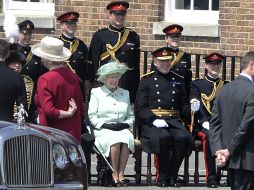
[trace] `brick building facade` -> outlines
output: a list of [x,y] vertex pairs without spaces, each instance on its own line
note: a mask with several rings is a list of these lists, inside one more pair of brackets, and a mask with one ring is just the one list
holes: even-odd
[[[204,24],[200,25],[196,24],[195,25],[179,23],[189,30],[188,31],[184,30],[181,46],[184,51],[194,54],[206,54],[213,51],[217,51],[228,56],[241,56],[248,51],[254,50],[254,1],[250,0],[219,0],[219,16],[218,25],[209,26]],[[141,42],[141,50],[146,51],[151,51],[158,47],[165,45],[163,34],[160,34],[161,28],[171,23],[165,20],[165,4],[166,0],[129,0],[130,6],[128,10],[126,21],[126,26],[131,28],[137,32],[140,36]],[[98,28],[108,25],[107,12],[105,8],[109,0],[55,0],[55,15],[58,15],[66,11],[74,10],[79,12],[80,14],[77,36],[83,40],[89,46],[92,35]],[[18,21],[23,19],[28,18],[34,21],[36,28],[41,27],[35,30],[35,34],[33,37],[33,42],[40,40],[45,35],[60,35],[59,24],[55,22],[55,18],[50,18],[52,22],[50,27],[42,27],[44,21],[36,18],[30,15],[24,15],[17,18]],[[3,12],[0,16],[0,25],[2,25],[4,14]],[[209,31],[213,31],[213,35],[209,35]],[[1,37],[5,36],[1,31]],[[1,0],[2,6],[4,0]],[[205,18],[209,21],[210,18]]]

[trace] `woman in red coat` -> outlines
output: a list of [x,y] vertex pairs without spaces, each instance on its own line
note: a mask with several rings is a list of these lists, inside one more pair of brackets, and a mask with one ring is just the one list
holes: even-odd
[[44,37],[39,44],[32,45],[32,53],[42,58],[43,64],[50,70],[41,76],[38,81],[37,88],[37,92],[35,96],[35,101],[39,114],[39,124],[59,129],[67,132],[72,135],[80,142],[81,140],[81,122],[84,118],[84,111],[82,95],[81,93],[79,79],[71,70],[66,67],[66,63],[64,61],[70,57],[71,53],[67,48],[63,47],[63,42],[57,38],[49,37]]

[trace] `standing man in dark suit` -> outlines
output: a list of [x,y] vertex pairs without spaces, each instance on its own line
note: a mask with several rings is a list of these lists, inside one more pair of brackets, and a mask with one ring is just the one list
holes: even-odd
[[156,153],[158,162],[157,173],[157,180],[158,186],[165,187],[169,186],[178,187],[177,177],[180,166],[184,158],[189,152],[193,143],[190,135],[183,123],[181,119],[184,118],[188,118],[190,114],[190,106],[184,83],[180,82],[179,81],[180,76],[170,71],[172,63],[174,59],[174,55],[171,48],[167,47],[163,47],[154,51],[152,54],[154,58],[154,62],[156,67],[156,70],[143,76],[138,89],[136,102],[137,114],[142,124],[141,129],[141,145],[143,150],[148,153]]
[[89,58],[92,62],[94,66],[95,72],[102,65],[107,63],[112,59],[120,64],[124,64],[130,68],[121,78],[119,84],[123,89],[129,90],[130,95],[130,99],[132,103],[135,101],[136,94],[138,87],[140,79],[140,42],[139,35],[134,31],[124,26],[127,10],[129,7],[129,3],[125,1],[115,1],[108,4],[106,8],[109,10],[108,17],[110,21],[110,25],[108,27],[102,28],[95,32],[92,38],[89,51]]
[[25,82],[27,91],[28,107],[28,119],[30,122],[37,123],[38,113],[37,114],[37,109],[34,102],[34,97],[37,85],[37,81],[40,76],[48,70],[43,66],[43,65],[40,58],[32,54],[30,45],[34,28],[34,25],[32,21],[28,20],[24,20],[18,24],[19,30],[19,35],[18,42],[10,45],[10,50],[13,51],[19,50],[26,58],[26,61],[25,66],[24,64],[20,73],[22,75]]
[[18,73],[7,67],[5,63],[5,59],[8,57],[9,53],[9,44],[6,40],[0,39],[0,119],[3,120],[12,120],[13,118],[14,108],[14,104],[16,101],[18,106],[22,102],[26,102],[26,93],[24,81]]
[[209,122],[213,105],[216,95],[225,83],[225,81],[219,78],[219,75],[221,70],[222,62],[225,57],[218,53],[212,53],[204,57],[205,61],[205,66],[207,73],[203,79],[199,79],[192,81],[190,91],[190,98],[192,103],[194,98],[195,99],[199,100],[201,103],[200,109],[195,112],[193,112],[194,116],[195,123],[193,131],[194,138],[201,139],[203,143],[203,149],[205,162],[207,186],[210,188],[216,188],[217,186],[216,168],[215,159],[211,152],[209,140],[209,128],[210,130]]
[[[181,42],[183,27],[177,24],[173,24],[168,26],[163,29],[163,33],[165,33],[165,41],[168,47],[170,47],[175,55],[175,59],[172,63],[171,72],[174,72],[182,77],[188,94],[190,89],[190,84],[192,80],[191,62],[191,58],[190,54],[186,53],[179,49],[180,42]],[[152,70],[154,70],[154,65],[152,62],[151,69]]]
[[68,59],[67,63],[67,67],[73,71],[79,77],[84,101],[87,102],[89,101],[90,85],[90,81],[92,80],[93,72],[91,69],[91,64],[87,61],[88,53],[88,49],[85,43],[81,40],[75,37],[75,34],[77,30],[77,26],[79,15],[79,13],[74,11],[70,11],[72,12],[66,12],[56,18],[60,22],[62,31],[62,35],[60,37],[60,41],[61,39],[64,43],[64,47],[68,48],[72,53],[71,57]]
[[254,52],[248,52],[242,59],[240,65],[242,71],[239,77],[230,83],[223,86],[221,90],[216,98],[212,112],[212,117],[210,121],[210,129],[209,134],[212,153],[216,158],[217,166],[223,166],[228,164],[231,189],[236,190],[253,190],[254,188],[254,145],[254,88],[253,84],[254,70]]

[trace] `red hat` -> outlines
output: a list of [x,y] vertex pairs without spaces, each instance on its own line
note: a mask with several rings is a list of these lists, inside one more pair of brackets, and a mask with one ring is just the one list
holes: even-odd
[[182,31],[183,31],[183,27],[181,25],[175,24],[171,24],[173,25],[170,25],[164,28],[163,31],[166,35],[179,36],[180,36]]
[[215,53],[211,53],[205,56],[204,58],[206,63],[219,62],[221,62],[224,58],[224,56],[219,53],[213,52]]
[[174,59],[174,55],[173,50],[169,47],[161,47],[163,48],[156,49],[156,50],[152,52],[153,57],[158,59],[159,60],[172,60]]
[[62,24],[62,22],[75,21],[77,22],[79,17],[79,13],[74,11],[70,11],[72,12],[67,12],[57,17],[57,20],[61,22]]
[[107,10],[114,11],[124,11],[128,9],[129,7],[129,3],[125,1],[116,1],[109,3],[106,7]]

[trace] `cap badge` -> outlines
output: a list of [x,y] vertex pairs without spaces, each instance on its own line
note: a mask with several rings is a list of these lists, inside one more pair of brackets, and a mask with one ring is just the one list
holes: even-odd
[[27,25],[27,29],[30,29],[31,27],[28,23]]
[[169,53],[166,52],[168,51],[164,49],[162,53],[163,56],[165,56]]
[[215,53],[213,57],[215,58],[213,59],[215,59],[219,58],[218,57]]

